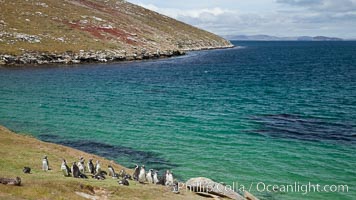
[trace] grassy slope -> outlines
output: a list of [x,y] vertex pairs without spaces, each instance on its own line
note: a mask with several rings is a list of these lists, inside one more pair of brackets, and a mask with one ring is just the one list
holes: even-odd
[[40,43],[31,43],[14,39],[12,36],[0,35],[0,54],[8,54],[19,55],[26,52],[56,52],[61,53],[66,51],[93,50],[105,50],[109,49],[124,50],[131,54],[144,49],[151,51],[160,51],[177,49],[216,47],[230,45],[227,41],[213,34],[161,15],[157,13],[132,4],[122,0],[11,0],[0,0],[0,33],[23,33],[38,36],[42,39]]
[[[14,200],[19,199],[84,199],[74,193],[77,192],[82,192],[100,197],[100,199],[158,199],[205,199],[187,191],[181,191],[181,194],[174,194],[165,187],[153,185],[141,185],[131,180],[129,187],[119,186],[116,180],[109,178],[103,181],[99,181],[91,178],[87,179],[77,179],[70,177],[64,177],[60,171],[61,159],[66,158],[69,163],[77,160],[80,155],[87,159],[92,158],[100,160],[102,164],[102,168],[105,170],[110,161],[100,157],[67,147],[50,143],[43,142],[29,136],[16,134],[3,127],[0,126],[0,177],[4,177],[9,178],[19,176],[22,180],[22,187],[4,185],[0,184],[0,199]],[[48,155],[49,159],[49,163],[52,170],[44,173],[41,169],[41,162],[43,155]],[[24,166],[28,166],[32,168],[32,174],[25,174],[21,171]],[[112,165],[117,170],[124,168],[116,163]],[[128,172],[133,172],[127,169]]]

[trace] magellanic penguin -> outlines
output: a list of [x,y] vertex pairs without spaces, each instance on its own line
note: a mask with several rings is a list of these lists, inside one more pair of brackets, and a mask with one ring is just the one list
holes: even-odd
[[42,170],[47,171],[49,170],[49,164],[47,156],[45,155],[42,161]]
[[71,176],[71,171],[67,164],[65,159],[63,159],[62,162],[61,166],[61,170],[64,176],[66,177]]
[[166,183],[167,172],[168,170],[165,172],[166,173],[162,175],[159,180],[158,184],[163,185],[167,184]]
[[158,174],[157,172],[159,171],[155,170],[153,174],[153,182],[154,184],[158,184],[159,183]]
[[76,163],[77,162],[73,162],[73,164],[71,168],[73,178],[74,177],[75,178],[79,178],[80,176],[80,172],[78,167]]
[[85,159],[81,156],[79,159],[78,165],[80,172],[84,174],[85,172]]
[[94,159],[89,159],[88,164],[87,162],[87,166],[89,173],[94,174],[95,174],[95,169],[94,165],[92,161]]
[[161,183],[162,185],[166,185],[168,176],[169,170],[165,170],[167,171],[162,175],[161,179]]
[[171,186],[174,184],[173,180],[174,182],[173,178],[173,174],[168,170],[167,169],[166,176],[166,180],[165,185]]
[[31,172],[31,168],[29,167],[24,167],[23,170],[24,173],[26,173],[30,174]]
[[173,185],[172,192],[176,194],[179,194],[179,184],[176,180]]
[[82,162],[79,161],[77,165],[79,169],[80,173],[84,174],[85,173],[84,168],[84,164],[83,166]]
[[132,174],[133,180],[138,181],[138,179],[140,171],[139,167],[136,163],[135,167],[133,175]]
[[101,172],[101,167],[100,162],[98,159],[96,162],[95,170],[95,174],[100,174]]
[[146,174],[145,167],[143,164],[140,170],[140,172],[138,178],[139,183],[145,183],[146,181]]
[[146,179],[149,184],[153,183],[153,169],[150,169],[146,175]]
[[124,178],[126,175],[126,171],[123,169],[121,169],[118,175],[118,177]]
[[125,177],[121,180],[117,182],[119,183],[119,185],[129,186],[129,181],[127,179],[129,178]]
[[108,165],[109,176],[111,176],[113,178],[118,178],[118,174],[116,174],[114,168],[110,165]]

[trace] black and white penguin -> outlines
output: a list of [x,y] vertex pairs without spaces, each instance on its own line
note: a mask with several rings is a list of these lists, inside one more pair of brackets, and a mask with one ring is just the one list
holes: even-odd
[[101,168],[100,161],[98,160],[96,161],[95,172],[96,174],[101,173]]
[[153,175],[153,182],[154,184],[158,184],[159,182],[158,175],[158,171],[156,170],[154,170]]
[[136,163],[135,167],[133,175],[132,174],[133,180],[138,181],[138,179],[140,171],[139,167]]
[[138,178],[139,183],[145,183],[146,181],[146,175],[145,166],[143,165],[142,164]]
[[110,165],[108,165],[109,176],[111,176],[113,178],[118,178],[118,174],[116,174],[114,168]]
[[80,176],[80,172],[78,167],[76,163],[77,162],[73,162],[73,164],[71,168],[73,178],[74,177],[75,178],[79,178]]
[[118,173],[118,177],[124,178],[126,175],[126,171],[123,169],[119,171],[121,172]]
[[61,166],[61,170],[64,176],[66,177],[71,176],[71,171],[67,164],[65,159],[63,159],[62,162]]
[[166,180],[165,185],[171,186],[174,184],[173,180],[174,182],[173,178],[173,174],[168,170],[166,172]]
[[123,178],[125,178],[129,180],[133,180],[131,176],[132,175],[126,174],[125,174]]
[[153,169],[150,169],[146,175],[146,179],[149,184],[153,183]]
[[179,194],[179,185],[177,181],[175,181],[173,185],[172,192],[176,194]]
[[92,175],[92,178],[99,180],[105,180],[106,179],[105,174],[106,176],[106,172],[104,171],[99,172],[101,173],[97,173],[94,175]]
[[29,167],[24,167],[23,170],[24,173],[26,173],[30,174],[31,172],[31,168]]
[[49,170],[49,164],[47,156],[45,155],[42,161],[42,170],[47,171]]
[[129,186],[129,180],[128,182],[127,177],[124,177],[122,180],[118,181],[119,185]]
[[94,159],[89,159],[88,164],[87,162],[87,166],[89,173],[94,174],[95,174],[95,169],[94,165],[92,161]]
[[167,184],[166,183],[167,172],[168,170],[160,177],[158,184],[163,185]]
[[85,165],[84,161],[85,161],[83,157],[80,157],[79,160],[78,165],[77,163],[80,172],[83,174],[85,173]]

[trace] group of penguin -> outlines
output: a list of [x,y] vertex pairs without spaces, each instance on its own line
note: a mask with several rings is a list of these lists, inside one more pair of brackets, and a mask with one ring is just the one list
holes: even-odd
[[[65,177],[83,178],[86,179],[88,178],[85,172],[89,172],[93,178],[100,180],[106,179],[105,175],[108,175],[115,179],[121,178],[121,180],[117,182],[121,185],[129,186],[129,180],[133,180],[143,184],[145,183],[154,184],[159,184],[167,186],[171,186],[174,193],[179,193],[178,181],[174,181],[172,172],[168,170],[160,177],[158,175],[158,170],[149,169],[147,173],[144,165],[141,166],[135,165],[134,172],[132,176],[126,173],[123,168],[119,173],[116,173],[114,168],[110,165],[108,165],[108,173],[101,169],[100,161],[98,159],[95,164],[93,163],[93,159],[89,159],[87,163],[87,170],[85,167],[85,161],[83,157],[80,157],[78,162],[73,162],[70,169],[65,159],[62,160],[61,169],[62,172]],[[42,170],[46,171],[50,170],[49,166],[48,157],[44,155],[42,162]]]

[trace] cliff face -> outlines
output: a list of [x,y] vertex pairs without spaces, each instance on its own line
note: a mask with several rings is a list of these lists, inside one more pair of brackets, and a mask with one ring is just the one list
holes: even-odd
[[194,27],[122,0],[0,0],[0,64],[43,63],[54,62],[77,63],[87,61],[100,61],[141,59],[182,54],[181,51],[231,47],[231,43],[220,37],[208,32]]

